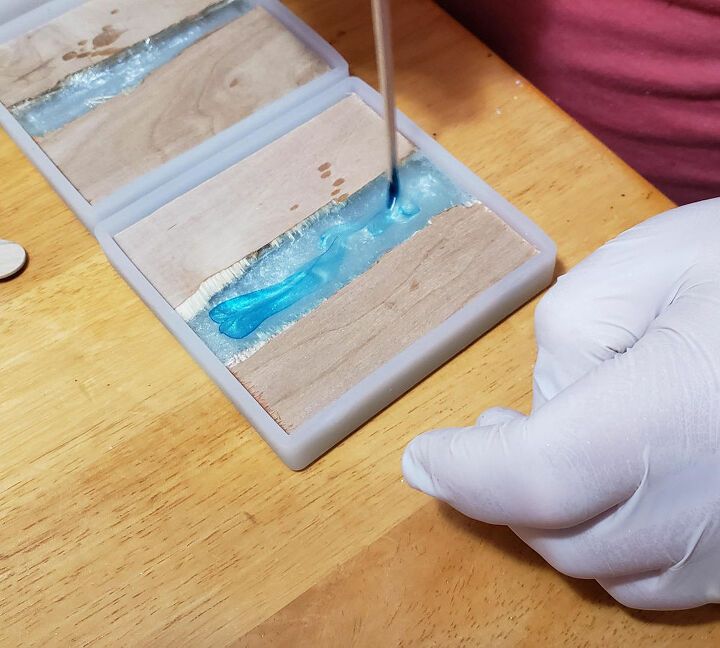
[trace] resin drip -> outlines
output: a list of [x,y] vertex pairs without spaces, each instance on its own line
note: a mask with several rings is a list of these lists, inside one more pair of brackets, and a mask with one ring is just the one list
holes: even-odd
[[148,75],[170,61],[196,42],[249,11],[253,6],[246,0],[226,0],[209,7],[196,16],[184,20],[96,64],[68,76],[53,88],[35,98],[24,100],[11,107],[10,111],[31,136],[40,137],[60,128],[114,97],[131,91],[143,82]]
[[269,340],[316,307],[373,265],[386,253],[429,224],[433,216],[456,206],[473,202],[472,198],[461,191],[423,156],[414,153],[399,168],[400,194],[391,206],[387,205],[388,183],[386,176],[377,178],[342,203],[331,203],[308,218],[294,230],[283,235],[248,261],[247,268],[240,277],[211,297],[208,305],[189,321],[190,327],[225,364],[245,359]]

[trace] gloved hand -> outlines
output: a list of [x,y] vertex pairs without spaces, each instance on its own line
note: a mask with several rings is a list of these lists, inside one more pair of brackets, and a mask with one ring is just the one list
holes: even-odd
[[470,517],[490,523],[508,525],[555,568],[571,576],[596,579],[613,597],[627,606],[646,609],[682,609],[720,601],[720,198],[679,208],[649,220],[609,242],[559,280],[537,307],[535,322],[538,354],[534,377],[534,401],[531,416],[496,408],[482,414],[473,427],[432,431],[410,442],[402,461],[407,483],[448,503]]

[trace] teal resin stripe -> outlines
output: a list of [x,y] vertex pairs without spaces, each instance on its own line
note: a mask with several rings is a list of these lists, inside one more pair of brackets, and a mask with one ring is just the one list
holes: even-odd
[[96,64],[69,75],[50,90],[34,98],[27,99],[12,106],[9,110],[28,133],[34,137],[41,137],[64,126],[118,95],[130,92],[141,84],[151,73],[169,62],[199,40],[246,13],[254,6],[246,0],[226,0],[210,6],[198,15],[184,20]]
[[470,196],[461,191],[424,156],[415,152],[399,168],[400,195],[391,207],[387,206],[388,184],[385,176],[378,177],[341,203],[332,203],[312,215],[291,232],[285,234],[250,261],[244,273],[210,299],[209,304],[188,323],[192,329],[224,363],[246,359],[270,339],[311,311],[377,262],[382,256],[429,224],[433,217],[453,207],[474,202]]

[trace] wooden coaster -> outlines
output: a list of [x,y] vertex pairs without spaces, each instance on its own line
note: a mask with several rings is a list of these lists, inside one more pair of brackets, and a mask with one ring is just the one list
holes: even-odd
[[[430,224],[380,258],[379,262],[268,342],[246,360],[227,363],[232,372],[286,433],[292,433],[406,348],[442,323],[473,299],[536,254],[536,250],[487,207],[477,203],[451,208],[435,217]],[[338,185],[350,195],[384,172],[382,119],[354,94],[248,158],[115,235],[115,241],[164,298],[181,313],[210,279],[219,277],[253,251],[257,251],[331,201]],[[415,149],[406,138],[399,138],[401,159]],[[227,282],[233,281],[233,272],[227,272]]]

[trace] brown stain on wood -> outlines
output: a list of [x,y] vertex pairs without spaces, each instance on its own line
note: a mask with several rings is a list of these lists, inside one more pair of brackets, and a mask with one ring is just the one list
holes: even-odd
[[318,171],[322,173],[330,169],[331,165],[329,162],[326,162],[324,163],[318,167]]
[[119,39],[119,37],[125,32],[116,30],[112,25],[107,25],[102,27],[102,32],[93,38],[92,44],[95,49],[107,47]]
[[[90,57],[107,57],[115,55],[125,48],[111,48],[109,46],[116,42],[124,32],[124,30],[118,30],[110,25],[102,26],[102,32],[93,38],[92,45],[94,49],[91,51],[84,51],[78,52],[73,50],[65,53],[61,58],[65,61],[69,61],[75,59],[82,59]],[[82,40],[77,42],[80,47],[87,45],[88,40]]]
[[121,52],[123,48],[106,48],[104,49],[81,52],[71,51],[63,55],[63,59],[67,61],[77,58],[82,59],[90,57],[107,57],[112,56]]
[[231,88],[235,87],[238,85],[239,81],[237,78],[234,78],[230,81],[229,86]]
[[108,57],[113,56],[121,52],[125,48],[115,48],[112,47],[90,52],[85,52],[78,54],[79,58],[82,58],[90,56],[97,56]]
[[[114,31],[123,35],[112,43],[113,47],[127,48],[190,16],[197,14],[207,7],[209,0],[179,0],[156,2],[144,0],[124,0],[119,15],[111,15],[112,10],[119,8],[115,0],[93,0],[84,3],[32,31],[0,45],[0,101],[7,106],[29,98],[35,97],[53,88],[64,79],[85,67],[88,63],[81,56],[62,58],[70,50],[93,49],[91,37],[102,34],[100,48],[106,48],[107,32],[103,32],[103,26],[111,26]],[[91,60],[95,62],[102,55],[97,52]]]
[[345,179],[343,178],[338,178],[338,179],[334,181],[333,186],[338,187],[345,183]]
[[325,179],[331,176],[332,174],[332,172],[328,170],[321,174],[321,178]]
[[298,205],[297,203],[290,207],[290,211],[294,211],[298,209],[299,207],[299,203]]
[[344,193],[338,197],[337,200],[339,202],[344,202],[348,199],[349,195],[348,193]]
[[336,189],[331,192],[331,196],[335,196],[340,193],[340,189]]

